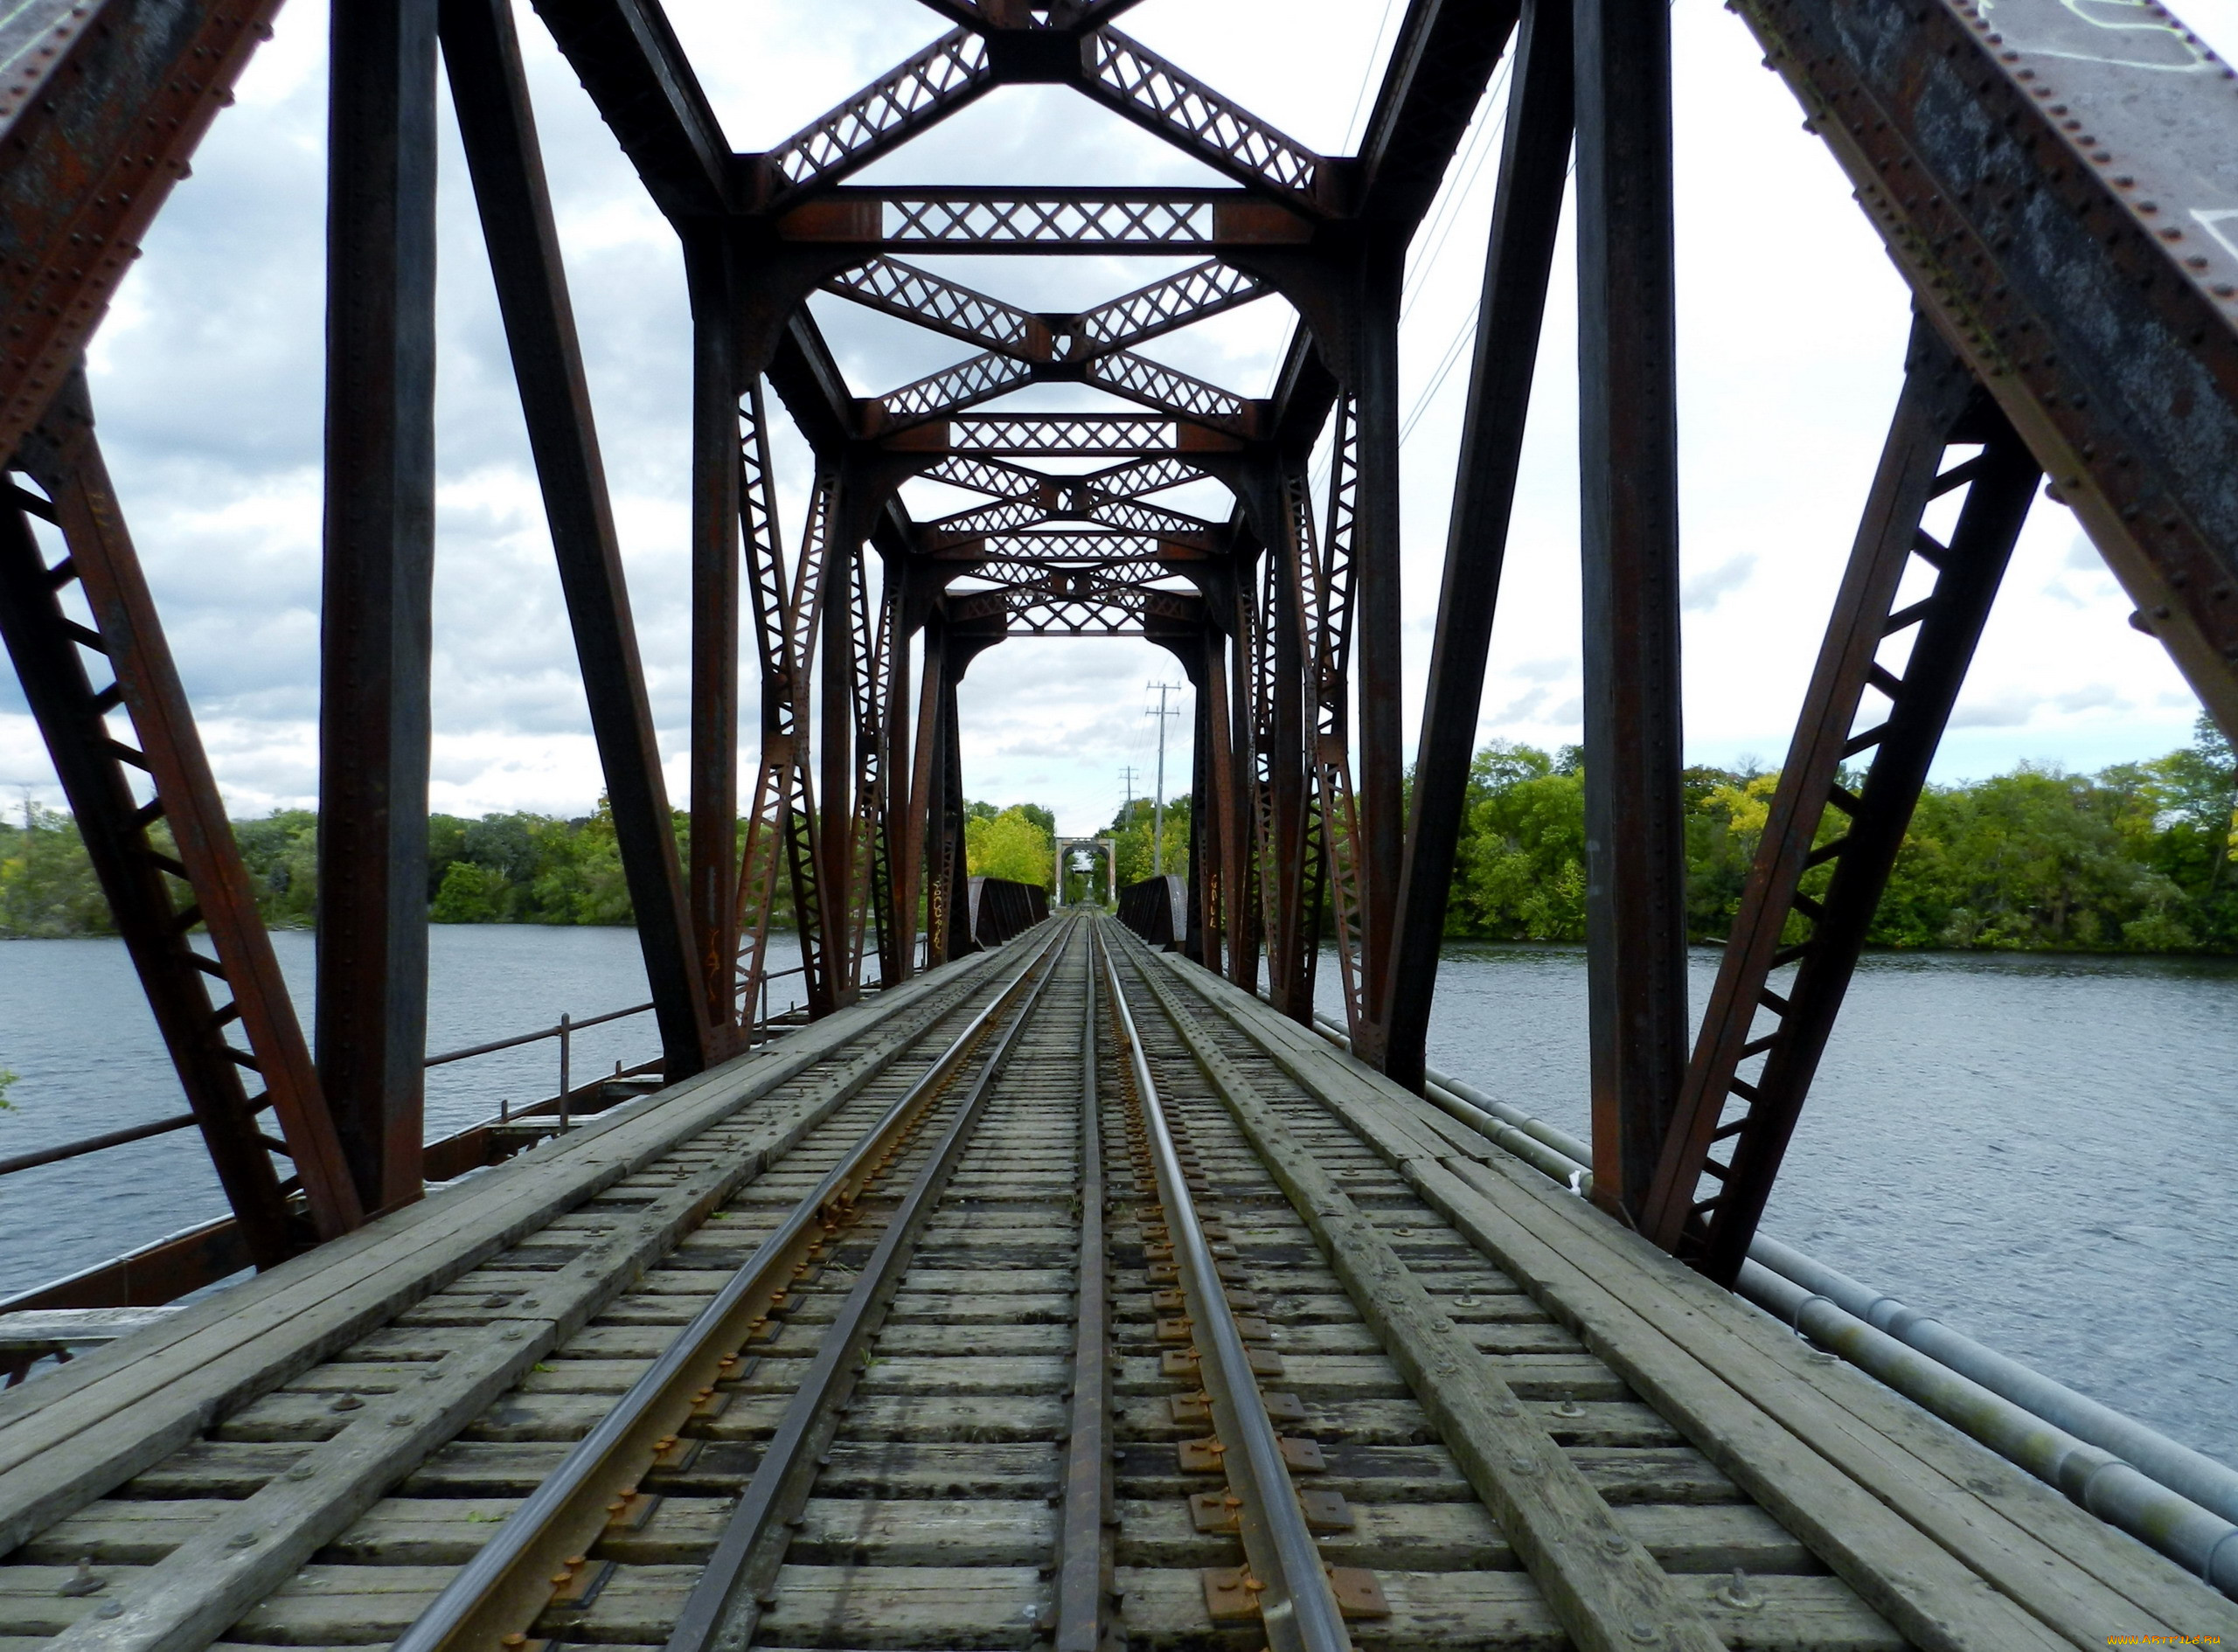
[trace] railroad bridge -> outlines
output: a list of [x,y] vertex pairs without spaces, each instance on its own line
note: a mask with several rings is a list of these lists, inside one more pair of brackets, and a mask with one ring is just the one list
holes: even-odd
[[[191,1128],[205,1142],[232,1208],[225,1218],[0,1305],[0,1649],[436,1647],[2015,1649],[2238,1635],[2238,1475],[1876,1297],[1755,1231],[2022,521],[2040,488],[2074,514],[2225,729],[2238,730],[2238,76],[2150,0],[1737,0],[1748,32],[1831,149],[1916,306],[1891,427],[1706,1013],[1690,1017],[1684,984],[1670,34],[1659,0],[1408,0],[1357,153],[1324,156],[1257,119],[1119,26],[1134,0],[927,0],[953,26],[800,133],[741,152],[654,0],[538,0],[547,31],[670,224],[689,281],[692,339],[691,795],[679,851],[509,0],[335,0],[332,9],[316,1045],[281,979],[105,464],[83,352],[169,191],[262,37],[274,0],[28,0],[0,24],[0,630],[177,1068],[188,1111],[171,1120],[0,1162],[0,1174]],[[653,996],[662,1057],[425,1140],[437,76],[448,78]],[[1424,1064],[1448,892],[1558,228],[1575,211],[1592,1129],[1579,1142]],[[1190,855],[1180,896],[1131,891],[1124,925],[984,887],[973,898],[963,857],[958,683],[1007,636],[1136,635],[1171,649],[1196,691]],[[1397,351],[1405,258],[1466,130],[1496,103],[1499,165],[1443,578],[1410,788],[1402,750]],[[848,181],[989,91],[1066,87],[1177,147],[1224,181],[1192,188]],[[1164,364],[1160,337],[1248,303],[1287,306],[1296,323],[1271,395],[1255,399]],[[1169,273],[1067,314],[979,291],[942,267],[957,255],[1143,257]],[[956,365],[883,394],[843,372],[809,308],[821,295],[952,341]],[[789,419],[814,455],[805,521],[782,531],[773,423]],[[798,940],[800,1014],[772,1016],[773,927]],[[1014,392],[1072,385],[1083,412],[1004,409]],[[1314,1013],[1325,935],[1341,1023]],[[758,731],[742,742],[741,663],[759,679]],[[983,502],[912,513],[929,483]]]

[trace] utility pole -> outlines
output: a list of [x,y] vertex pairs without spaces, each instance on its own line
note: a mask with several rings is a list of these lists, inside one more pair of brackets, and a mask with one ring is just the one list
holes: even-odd
[[1166,718],[1183,714],[1178,707],[1168,710],[1168,696],[1183,689],[1184,685],[1157,682],[1148,686],[1158,691],[1160,697],[1157,709],[1145,713],[1158,718],[1158,730],[1156,787],[1152,827],[1154,877],[1163,877],[1164,786]]
[[1122,767],[1122,785],[1124,788],[1124,800],[1120,818],[1122,824],[1129,820],[1131,814],[1132,785],[1138,772],[1132,765]]

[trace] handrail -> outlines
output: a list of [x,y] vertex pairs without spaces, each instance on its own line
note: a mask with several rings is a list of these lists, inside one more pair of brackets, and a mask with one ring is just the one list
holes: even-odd
[[194,1127],[198,1119],[191,1114],[160,1121],[128,1127],[73,1142],[33,1151],[0,1160],[0,1177],[88,1154],[129,1142]]
[[566,1017],[551,1027],[425,1059],[422,1066],[429,1068],[562,1035],[562,1031],[578,1031],[587,1027],[643,1013],[656,1007],[651,1001],[631,1007],[580,1019]]
[[[75,1141],[0,1159],[0,1177],[195,1127],[198,1120],[189,1114],[127,1127]],[[429,1057],[423,1061],[423,1068],[434,1067],[579,1031],[582,1029],[644,1013],[656,1006],[650,1002],[581,1019],[566,1017],[551,1027]],[[775,978],[796,970],[776,972]]]

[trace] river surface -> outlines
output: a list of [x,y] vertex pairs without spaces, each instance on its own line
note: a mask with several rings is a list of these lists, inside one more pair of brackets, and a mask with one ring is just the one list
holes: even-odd
[[[2229,1190],[2238,1171],[2238,961],[1973,954],[1877,954],[1862,964],[1766,1218],[1765,1231],[2221,1459],[2238,1466],[2238,1249],[2231,1236]],[[177,1086],[120,942],[0,941],[0,1066],[22,1075],[0,1123],[0,1157],[181,1110]],[[1453,946],[1442,969],[1429,1051],[1433,1065],[1584,1135],[1586,1020],[1582,952],[1560,947]],[[93,1263],[225,1210],[197,1137],[184,1132],[0,1180],[0,1295]],[[621,929],[444,926],[433,930],[429,1047],[445,1051],[643,1001],[646,989],[634,933]],[[428,1134],[440,1135],[555,1088],[557,1049],[550,1041],[430,1071]],[[573,1060],[579,1076],[657,1053],[650,1016],[579,1034]],[[309,1016],[310,937],[275,937],[303,1015]],[[1714,975],[1715,954],[1699,950],[1691,975],[1698,1007]],[[1329,1010],[1336,1012],[1333,959],[1322,975]]]

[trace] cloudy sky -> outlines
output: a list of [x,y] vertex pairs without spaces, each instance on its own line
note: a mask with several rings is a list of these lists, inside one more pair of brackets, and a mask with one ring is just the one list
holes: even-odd
[[[324,16],[316,0],[293,0],[154,232],[93,352],[94,393],[109,457],[230,805],[238,816],[310,802],[316,788]],[[1675,0],[1688,755],[1697,760],[1780,760],[1897,388],[1908,311],[1904,291],[1830,160],[1739,23],[1711,0]],[[442,184],[434,807],[585,812],[599,775],[462,158],[447,130]],[[674,239],[527,8],[522,25],[671,785],[683,795],[686,746],[687,322]],[[1987,774],[2027,759],[2087,768],[2182,744],[2197,706],[2064,509],[2039,502],[1943,753],[1940,778]],[[966,788],[976,796],[1053,805],[1066,830],[1089,829],[1150,782],[1156,746],[1153,683],[1181,680],[1174,661],[1144,643],[1014,642],[981,658],[964,686]],[[1566,234],[1551,307],[1481,732],[1547,745],[1578,738],[1574,326]],[[1414,250],[1402,326],[1408,701],[1425,668],[1498,135],[1496,113],[1474,128]],[[1148,0],[1127,29],[1317,149],[1343,153],[1357,140],[1401,0]],[[672,0],[671,13],[735,148],[766,149],[942,31],[913,0]],[[1065,91],[1025,87],[1000,91],[864,175],[865,181],[1212,182],[1196,163]],[[1293,317],[1268,300],[1150,351],[1250,394],[1265,393]],[[1039,268],[1004,260],[951,260],[958,277],[1041,309],[1079,309],[1178,267],[1170,261],[1080,259]],[[816,306],[858,392],[882,392],[956,359],[961,350],[831,300]],[[59,802],[49,766],[10,677],[0,672],[0,783]],[[2228,45],[2238,0],[2186,16]],[[1187,718],[1167,748],[1169,790],[1188,783]],[[796,533],[805,450],[783,447]],[[908,496],[921,516],[963,503],[924,486]],[[1174,496],[1176,504],[1224,516],[1225,499]]]

